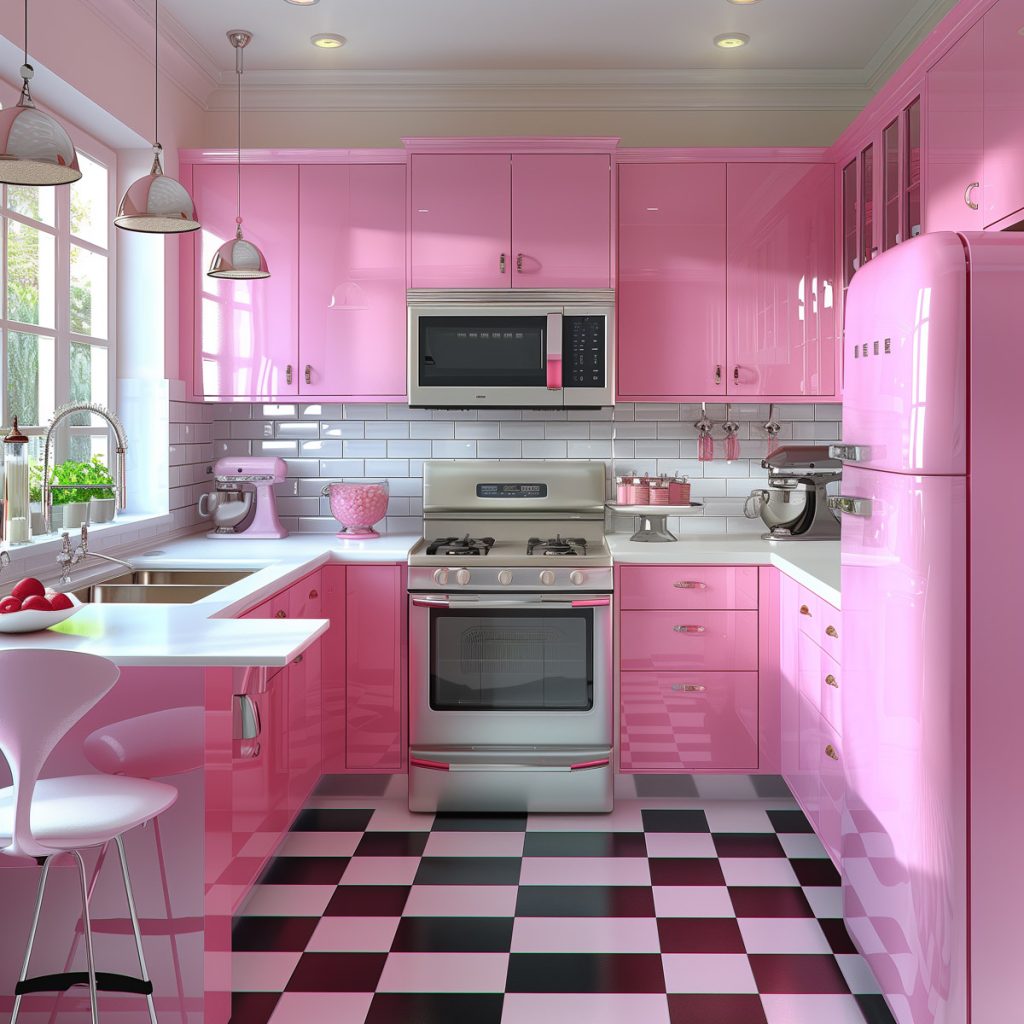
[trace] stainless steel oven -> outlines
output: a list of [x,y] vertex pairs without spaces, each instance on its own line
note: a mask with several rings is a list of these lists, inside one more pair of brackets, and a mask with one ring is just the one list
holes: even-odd
[[597,407],[614,404],[614,307],[612,291],[570,292],[503,292],[412,290],[408,294],[408,382],[410,406],[451,408],[490,407]]

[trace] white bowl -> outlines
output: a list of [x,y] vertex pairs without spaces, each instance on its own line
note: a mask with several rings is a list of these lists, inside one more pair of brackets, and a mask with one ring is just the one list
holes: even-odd
[[73,605],[71,608],[55,611],[48,611],[30,609],[0,615],[0,633],[26,633],[44,630],[65,621],[77,613],[84,605],[72,594],[67,594]]

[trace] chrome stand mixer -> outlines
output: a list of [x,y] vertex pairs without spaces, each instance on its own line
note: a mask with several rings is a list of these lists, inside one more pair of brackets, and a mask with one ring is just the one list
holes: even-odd
[[199,514],[204,518],[211,518],[214,526],[207,536],[218,538],[278,539],[288,536],[288,531],[282,526],[277,512],[274,485],[287,479],[287,466],[282,459],[275,457],[226,457],[218,460],[213,467],[216,485],[214,492],[202,494],[198,503]]
[[840,522],[827,505],[826,485],[841,480],[842,462],[829,456],[829,446],[792,446],[779,448],[760,464],[769,471],[768,487],[752,491],[744,506],[745,517],[752,519],[761,518],[770,530],[761,536],[768,541],[837,540],[840,536]]

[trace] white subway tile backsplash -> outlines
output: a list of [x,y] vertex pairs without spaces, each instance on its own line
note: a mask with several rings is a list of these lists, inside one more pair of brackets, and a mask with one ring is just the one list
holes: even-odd
[[356,440],[343,440],[343,454],[345,458],[382,458],[387,456],[387,442],[383,440]]
[[348,477],[361,477],[364,473],[364,461],[360,459],[321,459],[318,463],[314,462],[310,463],[316,471],[319,466],[319,472],[314,472],[306,475],[313,476],[321,476],[336,479]]
[[522,440],[531,439],[544,439],[546,424],[542,422],[524,422],[502,422],[499,426],[499,437],[503,439],[518,439]]
[[528,459],[567,459],[567,442],[554,440],[523,440],[523,458]]
[[453,440],[453,441],[441,440],[432,442],[432,457],[440,459],[471,459],[477,457],[477,442]]
[[497,439],[500,435],[500,425],[495,422],[484,422],[475,421],[471,422],[454,422],[454,436],[458,439]]
[[419,438],[430,439],[450,439],[455,437],[455,424],[451,422],[428,421],[424,422],[410,422],[410,437],[415,439]]
[[478,457],[484,459],[521,459],[523,455],[523,442],[518,441],[478,441],[477,446]]
[[409,422],[397,420],[383,420],[379,421],[366,421],[364,425],[365,435],[366,439],[407,439],[410,435]]
[[316,421],[307,421],[298,420],[278,422],[276,426],[276,436],[280,438],[299,438],[304,439],[320,437],[320,424]]
[[410,440],[393,440],[388,442],[387,449],[388,458],[429,458],[432,454],[432,442],[428,440]]

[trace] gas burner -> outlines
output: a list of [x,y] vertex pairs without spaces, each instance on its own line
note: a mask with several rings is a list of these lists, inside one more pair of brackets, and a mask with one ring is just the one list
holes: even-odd
[[426,551],[426,555],[465,556],[476,556],[487,555],[494,543],[494,538],[489,537],[479,538],[471,538],[468,534],[461,538],[454,537],[440,538],[431,542]]
[[527,556],[538,554],[548,556],[585,556],[587,552],[587,541],[582,538],[563,538],[559,534],[553,539],[530,538],[527,544]]

